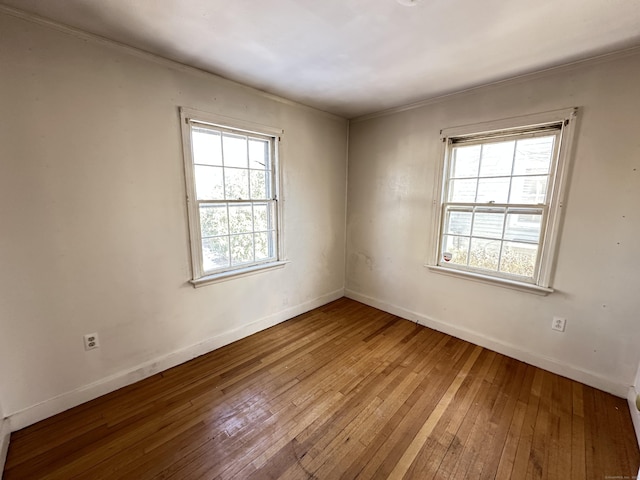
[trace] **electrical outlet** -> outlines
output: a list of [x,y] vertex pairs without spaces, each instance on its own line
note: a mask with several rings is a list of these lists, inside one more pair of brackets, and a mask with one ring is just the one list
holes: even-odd
[[552,325],[552,329],[560,332],[564,332],[565,330],[566,322],[566,318],[560,317],[553,317]]
[[90,333],[92,334],[88,334],[84,335],[84,346],[87,351],[92,349],[99,348],[99,341],[97,333]]

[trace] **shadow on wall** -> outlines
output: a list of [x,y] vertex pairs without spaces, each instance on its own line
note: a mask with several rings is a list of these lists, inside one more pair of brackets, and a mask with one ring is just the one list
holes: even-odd
[[[176,59],[176,49],[170,43],[155,35],[153,25],[154,19],[149,19],[136,13],[129,3],[111,4],[108,8],[106,3],[96,2],[87,2],[80,0],[67,0],[67,10],[76,12],[76,18],[91,18],[92,22],[82,27],[76,27],[81,30],[109,38],[118,38],[121,43],[168,58]],[[180,14],[181,12],[176,3],[176,7],[169,17]],[[62,19],[51,18],[64,24]],[[152,47],[144,47],[144,45],[151,45]],[[170,8],[165,5],[165,9]]]

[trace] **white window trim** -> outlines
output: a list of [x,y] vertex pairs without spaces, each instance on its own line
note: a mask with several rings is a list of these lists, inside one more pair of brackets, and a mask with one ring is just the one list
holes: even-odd
[[290,261],[274,261],[276,262],[271,262],[237,269],[204,276],[200,278],[190,280],[190,283],[196,288],[197,288],[211,284],[227,281],[232,279],[254,275],[261,272],[283,268]]
[[[449,128],[441,130],[442,150],[434,184],[433,201],[433,216],[431,253],[426,266],[430,271],[532,293],[546,295],[555,291],[551,287],[556,259],[567,180],[578,108],[577,107],[463,126]],[[438,266],[438,253],[443,224],[442,204],[446,167],[449,163],[448,154],[448,139],[452,137],[477,136],[486,135],[499,131],[548,125],[562,122],[560,150],[554,174],[555,178],[549,203],[548,220],[542,238],[537,284],[494,276],[487,274]]]
[[[190,254],[192,266],[192,278],[190,282],[195,288],[276,269],[283,268],[288,262],[285,256],[284,227],[284,199],[281,188],[282,178],[282,153],[281,148],[283,140],[284,130],[278,128],[185,107],[180,107],[180,120],[183,144],[183,153],[188,220],[190,243]],[[276,260],[247,266],[243,266],[225,271],[209,274],[205,274],[202,267],[202,252],[200,244],[201,237],[199,215],[195,192],[195,179],[192,155],[190,121],[222,128],[228,128],[245,132],[274,137],[274,156],[273,160],[275,168],[274,184],[277,214],[277,248],[278,254]]]

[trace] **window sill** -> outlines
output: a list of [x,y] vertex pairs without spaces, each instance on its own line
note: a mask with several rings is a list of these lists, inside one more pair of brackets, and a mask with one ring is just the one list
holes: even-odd
[[529,283],[506,279],[493,277],[477,273],[467,272],[431,265],[424,265],[430,270],[436,273],[459,277],[478,282],[497,286],[534,294],[544,296],[554,292],[552,288],[543,287]]
[[235,270],[208,275],[194,280],[190,280],[190,283],[196,288],[211,284],[222,282],[237,278],[244,277],[271,270],[283,268],[290,261],[284,260],[285,261],[280,261],[257,265],[253,265],[248,267]]

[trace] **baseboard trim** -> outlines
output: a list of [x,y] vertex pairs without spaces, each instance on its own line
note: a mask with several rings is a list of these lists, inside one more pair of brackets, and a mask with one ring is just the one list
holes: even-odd
[[349,289],[345,289],[345,296],[352,299],[384,311],[418,323],[422,325],[483,347],[529,364],[607,392],[622,398],[627,398],[629,385],[620,384],[593,372],[585,370],[579,367],[565,364],[553,358],[545,356],[476,332],[468,329],[459,327],[375,298]]
[[220,334],[188,347],[177,350],[154,359],[127,370],[120,372],[18,411],[9,415],[11,431],[16,431],[59,413],[168,369],[176,366],[221,347],[331,302],[344,296],[344,289],[339,289],[314,299],[267,316],[238,328]]
[[3,475],[4,467],[7,456],[9,446],[11,429],[9,419],[5,418],[6,419],[0,419],[0,480],[2,479]]
[[[631,386],[628,391],[627,399],[636,437],[639,446],[640,448],[640,413],[636,405],[636,398],[638,394],[635,387]],[[640,477],[640,471],[639,473],[639,479]]]

